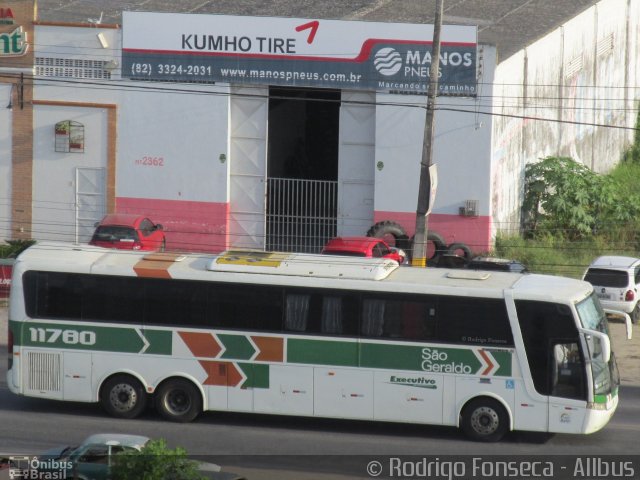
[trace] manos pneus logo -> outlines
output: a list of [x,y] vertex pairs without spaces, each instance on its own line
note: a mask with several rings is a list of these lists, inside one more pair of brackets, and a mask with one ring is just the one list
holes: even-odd
[[422,370],[428,372],[451,373],[466,374],[470,374],[474,371],[470,365],[450,359],[448,353],[434,348],[426,347],[422,349]]
[[400,54],[393,48],[381,48],[375,55],[374,65],[377,71],[383,75],[390,76],[398,73],[402,66],[402,59]]

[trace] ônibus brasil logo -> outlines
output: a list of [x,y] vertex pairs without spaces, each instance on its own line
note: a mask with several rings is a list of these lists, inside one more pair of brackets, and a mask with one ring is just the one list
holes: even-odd
[[378,72],[385,76],[390,76],[395,74],[402,68],[402,59],[400,54],[393,48],[387,47],[379,50],[375,55],[374,66]]

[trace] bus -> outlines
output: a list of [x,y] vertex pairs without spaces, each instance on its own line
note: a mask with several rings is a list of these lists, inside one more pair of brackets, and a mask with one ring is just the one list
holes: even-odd
[[134,418],[152,404],[166,420],[192,422],[202,411],[225,411],[456,426],[474,440],[497,441],[510,430],[588,434],[602,429],[611,418],[618,404],[619,376],[608,333],[607,319],[590,284],[572,279],[545,275],[400,266],[394,260],[288,253],[229,251],[217,255],[118,251],[83,245],[40,243],[24,251],[15,262],[10,296],[8,346],[9,364],[7,379],[10,390],[17,395],[76,402],[99,402],[107,413],[120,418]]

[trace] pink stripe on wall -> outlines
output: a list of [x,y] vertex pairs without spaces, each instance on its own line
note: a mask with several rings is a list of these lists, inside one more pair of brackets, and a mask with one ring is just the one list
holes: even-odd
[[[430,214],[428,220],[428,228],[440,234],[448,245],[452,243],[466,243],[474,253],[489,252],[493,247],[491,239],[491,216],[466,217],[459,215],[437,214]],[[407,232],[410,237],[415,233],[416,213],[376,211],[374,216],[375,223],[386,220],[394,221],[401,225]]]
[[216,253],[227,249],[229,245],[228,232],[229,204],[225,203],[185,201],[116,197],[116,213],[133,213],[147,216],[156,223],[162,224],[164,228],[168,250],[193,251],[211,252]]

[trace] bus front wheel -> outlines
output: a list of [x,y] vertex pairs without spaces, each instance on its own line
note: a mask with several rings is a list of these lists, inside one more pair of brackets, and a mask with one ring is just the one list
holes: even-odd
[[466,435],[476,441],[494,442],[499,441],[507,431],[509,427],[509,423],[508,415],[505,409],[497,400],[486,397],[475,399],[468,403],[462,411],[462,428]]
[[106,381],[101,390],[100,400],[103,407],[110,415],[120,418],[135,418],[143,411],[146,405],[146,393],[141,383],[136,379],[129,375],[115,375]]
[[189,381],[185,379],[176,378],[167,380],[160,386],[156,392],[155,403],[157,409],[162,416],[167,419],[176,422],[189,422],[195,419],[199,414],[202,408],[202,400],[199,390]]

